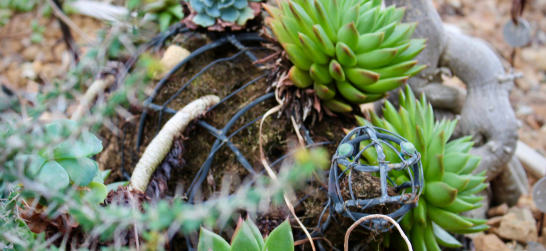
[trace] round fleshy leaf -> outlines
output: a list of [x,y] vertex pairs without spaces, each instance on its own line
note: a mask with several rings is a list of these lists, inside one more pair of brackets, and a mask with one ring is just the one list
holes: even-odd
[[94,150],[94,145],[95,143],[91,133],[87,132],[83,132],[75,139],[68,139],[62,142],[59,146],[54,149],[54,159],[73,158],[78,158],[87,156],[91,155]]
[[17,166],[21,167],[25,167],[25,174],[29,176],[30,177],[34,177],[39,171],[42,166],[42,165],[48,160],[38,155],[24,154],[20,155],[17,155],[14,159],[16,167]]
[[248,6],[248,4],[247,0],[235,0],[233,4],[234,7],[240,10]]
[[102,203],[107,196],[108,194],[108,190],[106,186],[104,184],[95,182],[91,182],[85,187],[80,187],[78,192],[81,197],[86,201],[92,204],[98,204]]
[[200,13],[204,13],[207,6],[202,2],[198,0],[190,0],[190,4],[193,9],[197,12]]
[[235,22],[239,17],[239,11],[233,7],[229,7],[221,10],[221,14],[220,19],[227,22]]
[[206,11],[207,15],[212,16],[210,17],[216,18],[220,16],[221,14],[220,9],[219,9],[217,4],[213,4],[211,7],[207,7],[205,11]]
[[49,188],[55,191],[66,188],[69,184],[69,176],[65,169],[61,165],[55,161],[48,161],[43,164],[40,170],[35,176],[35,180]]
[[247,21],[252,19],[255,17],[254,14],[254,10],[248,6],[246,7],[240,11],[238,21],[237,19],[237,24],[241,26],[245,25]]
[[58,160],[58,163],[65,169],[69,176],[72,181],[76,184],[80,186],[85,186],[89,184],[93,179],[99,171],[97,163],[93,160],[86,157],[70,159],[64,159]]
[[212,7],[217,1],[213,0],[200,0],[200,2],[201,2],[208,7]]
[[205,27],[208,27],[214,25],[216,21],[216,19],[209,16],[205,13],[206,14],[199,13],[201,14],[197,14],[193,19],[193,22],[198,25]]
[[219,1],[218,4],[218,8],[221,9],[227,8],[233,5],[235,1],[236,0],[222,0],[224,1]]

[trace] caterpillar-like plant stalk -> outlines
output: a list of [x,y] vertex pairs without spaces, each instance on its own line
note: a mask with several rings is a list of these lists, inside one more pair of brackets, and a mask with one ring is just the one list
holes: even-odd
[[164,126],[146,149],[136,166],[131,178],[131,182],[129,186],[129,191],[137,190],[144,193],[151,177],[156,168],[163,160],[168,153],[172,145],[174,137],[185,130],[189,123],[197,118],[201,115],[206,112],[207,108],[216,104],[220,101],[220,98],[214,95],[207,95],[196,100],[188,104],[173,116]]

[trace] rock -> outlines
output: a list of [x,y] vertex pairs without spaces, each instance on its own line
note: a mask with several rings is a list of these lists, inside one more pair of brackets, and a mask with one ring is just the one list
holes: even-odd
[[537,67],[543,70],[546,70],[546,47],[530,47],[528,48],[523,48],[521,51],[521,56],[524,61]]
[[523,209],[525,208],[530,210],[535,220],[540,220],[542,213],[536,206],[531,195],[522,195],[518,201],[516,205],[518,207]]
[[497,227],[499,226],[501,221],[503,217],[501,216],[497,216],[489,219],[488,220],[486,224],[493,227]]
[[479,236],[474,239],[473,239],[476,251],[493,251],[491,250],[500,251],[510,251],[510,250],[502,240],[497,236],[493,234],[487,234],[489,235],[485,235]]
[[23,50],[22,55],[27,61],[34,61],[35,57],[37,56],[40,51],[40,48],[36,45],[32,45]]
[[529,251],[546,251],[546,249],[541,243],[535,242],[528,242],[527,245],[528,243],[526,250]]
[[505,203],[502,204],[498,206],[492,208],[487,211],[487,216],[490,217],[501,216],[506,214],[507,213],[508,213],[509,208],[507,204]]
[[[154,79],[160,79],[171,69],[184,59],[192,53],[190,52],[184,48],[177,45],[172,45],[168,47],[160,61],[161,64],[163,69],[163,72],[158,73],[154,74]],[[178,70],[181,71],[185,68],[185,65]]]
[[536,221],[532,214],[531,210],[527,208],[526,208],[513,207],[509,209],[508,213],[513,213],[517,215],[518,219],[536,224]]
[[515,241],[509,242],[511,243],[506,243],[506,245],[510,250],[515,251],[524,251],[524,246],[519,243],[518,242],[514,240]]
[[21,77],[26,78],[31,80],[35,80],[37,78],[37,74],[34,70],[33,68],[33,64],[29,62],[25,62],[27,63],[24,63],[20,66],[22,71],[21,72]]
[[529,115],[533,114],[533,108],[530,106],[524,105],[520,105],[517,110],[516,113],[518,115]]
[[537,242],[538,235],[535,223],[519,219],[517,214],[512,212],[503,216],[500,225],[498,232],[499,236],[506,239],[521,241],[522,242],[533,241]]

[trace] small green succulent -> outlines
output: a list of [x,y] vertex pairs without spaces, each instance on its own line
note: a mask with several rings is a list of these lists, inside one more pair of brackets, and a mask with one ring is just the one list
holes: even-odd
[[219,21],[230,23],[234,23],[240,26],[244,26],[248,20],[253,19],[256,15],[255,11],[249,6],[249,2],[260,2],[260,0],[184,0],[189,3],[191,7],[197,14],[191,20],[196,24],[202,27],[209,27],[215,25]]
[[[384,118],[380,119],[374,112],[370,114],[371,122],[362,118],[358,119],[360,126],[371,125],[386,129],[403,137],[413,144],[421,156],[424,175],[424,187],[416,208],[405,215],[401,222],[402,227],[411,240],[414,250],[440,250],[439,246],[452,247],[461,247],[460,243],[447,232],[460,234],[481,232],[488,229],[484,219],[476,219],[460,216],[459,213],[483,206],[480,202],[483,197],[473,195],[486,188],[488,184],[482,183],[485,179],[485,171],[477,175],[470,174],[479,164],[481,157],[469,154],[473,144],[470,136],[448,141],[454,131],[457,121],[443,120],[435,123],[432,107],[423,95],[420,101],[416,100],[408,85],[404,92],[400,91],[400,107],[398,113],[391,103],[387,101],[383,113]],[[410,180],[406,171],[391,171],[388,176],[399,185]],[[385,246],[391,245],[399,249],[405,249],[405,245],[400,235],[396,234],[386,238]],[[370,148],[363,153],[365,163],[372,165],[377,165],[377,154],[374,149]],[[396,152],[387,146],[383,145],[387,160],[397,164],[400,160]]]
[[384,97],[385,93],[406,83],[407,79],[427,67],[412,59],[425,48],[426,39],[410,39],[418,23],[400,23],[406,8],[397,8],[393,5],[385,9],[381,9],[381,0],[293,0],[289,1],[277,0],[279,8],[264,4],[265,8],[271,16],[267,21],[276,37],[282,45],[294,66],[290,69],[289,76],[294,85],[300,88],[313,87],[317,96],[321,99],[324,106],[335,112],[352,112],[351,104],[361,104],[375,101]]
[[239,251],[243,250],[250,251],[294,251],[294,242],[291,227],[288,219],[272,231],[269,236],[264,239],[261,234],[258,228],[252,221],[248,219],[244,222],[240,217],[238,224],[231,241],[231,245],[220,236],[208,230],[201,228],[198,247],[198,251],[207,251],[211,250],[216,251]]
[[174,0],[161,0],[159,1],[155,1],[144,6],[143,11],[152,15],[151,20],[158,21],[159,23],[160,31],[164,31],[171,25],[178,22],[184,18],[183,9],[179,1]]
[[[102,202],[106,197],[108,192],[103,180],[103,176],[99,170],[98,164],[90,157],[102,151],[102,142],[94,135],[88,131],[84,131],[74,140],[65,140],[50,148],[43,149],[37,154],[23,154],[17,155],[14,159],[15,164],[26,167],[25,174],[53,191],[62,191],[72,185],[76,185],[79,195],[88,202],[97,204]],[[45,136],[51,140],[57,140],[68,136],[78,128],[78,124],[71,120],[62,119],[53,121],[51,124],[44,125]]]

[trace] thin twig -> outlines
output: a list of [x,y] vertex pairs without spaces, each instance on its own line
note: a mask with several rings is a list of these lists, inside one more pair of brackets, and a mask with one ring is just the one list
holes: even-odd
[[358,226],[363,222],[370,219],[377,218],[381,218],[386,220],[393,224],[398,230],[406,243],[409,251],[413,251],[411,243],[407,237],[404,233],[400,226],[395,220],[390,217],[385,215],[376,214],[372,215],[364,216],[351,225],[349,229],[347,231],[345,236],[344,251],[348,251],[349,247],[349,241],[350,233]]
[[69,18],[65,15],[53,1],[54,0],[46,0],[52,8],[53,12],[53,13],[56,17],[60,19],[66,24],[83,38],[89,42],[93,42],[93,39],[89,36],[80,28]]
[[[268,174],[274,182],[279,182],[276,175],[267,162],[265,158],[262,141],[262,133],[263,123],[267,117],[274,113],[278,111],[282,108],[282,105],[278,105],[265,113],[261,121],[259,129],[259,144],[261,161]],[[315,245],[314,245],[312,237],[303,224],[299,219],[296,214],[294,208],[287,195],[286,192],[283,192],[283,196],[288,208],[291,212],[295,219],[302,228],[302,229],[308,238],[310,242],[313,251],[316,251]]]

